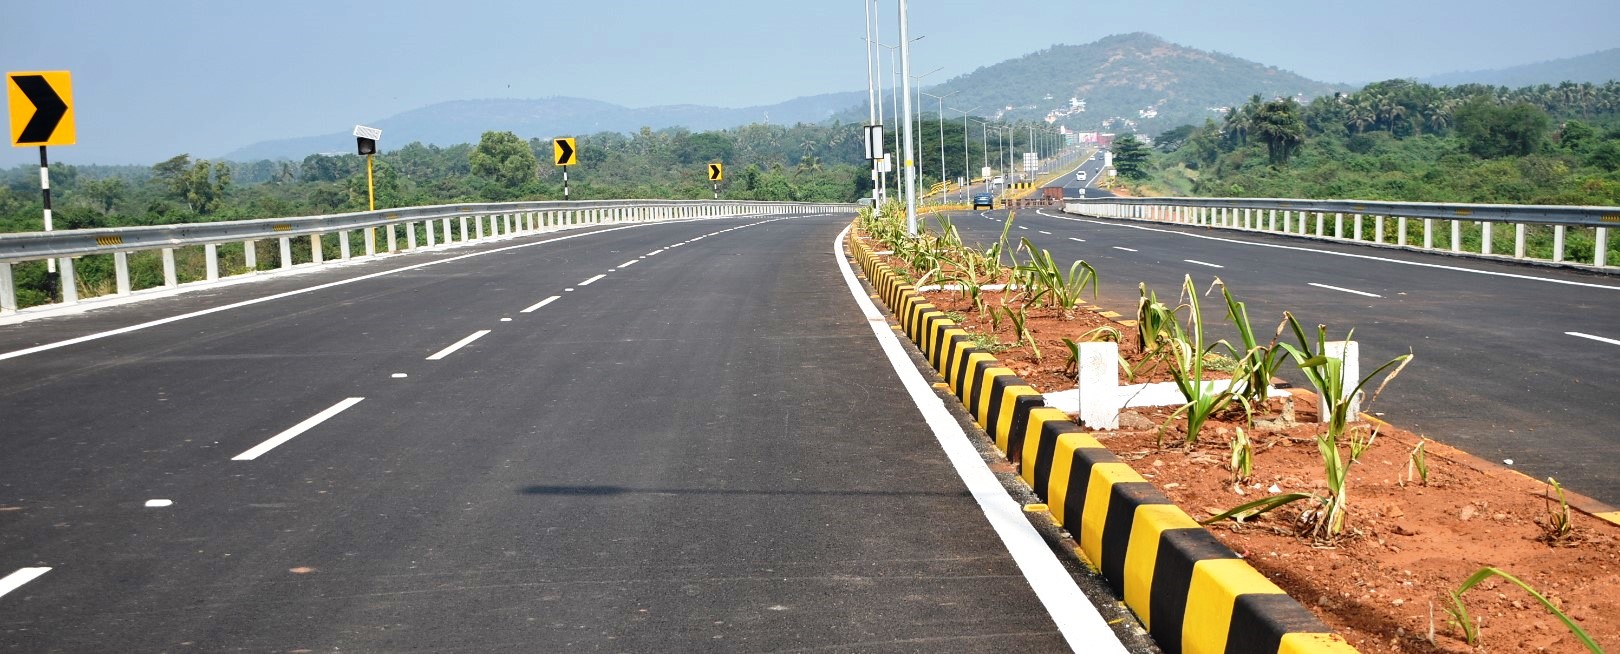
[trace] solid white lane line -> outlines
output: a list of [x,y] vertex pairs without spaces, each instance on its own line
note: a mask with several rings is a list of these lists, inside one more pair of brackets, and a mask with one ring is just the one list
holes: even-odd
[[617,268],[621,269],[626,268],[637,263],[639,259],[637,260],[630,260],[624,263],[620,264]]
[[472,334],[426,358],[431,361],[437,360],[441,360],[458,350],[486,335],[492,330],[480,330]]
[[920,373],[879,311],[860,285],[843,251],[844,236],[850,231],[847,226],[834,240],[832,251],[848,287],[892,367],[958,474],[1073,651],[1123,654],[1126,650],[1094,605],[1081,591],[1042,537],[1029,522],[1018,502],[1014,500],[987,466],[956,420]]
[[364,400],[364,397],[350,397],[307,419],[231,459],[237,461],[251,461],[355,405]]
[[1316,283],[1308,283],[1308,285],[1315,287],[1339,291],[1368,297],[1381,298],[1381,295],[1346,288]]
[[4,595],[50,571],[52,567],[24,567],[0,579],[0,598]]
[[1051,232],[1042,230],[1038,230],[1040,234],[1049,235],[1051,235]]
[[1215,268],[1223,268],[1225,266],[1196,260],[1188,259],[1184,259],[1185,262]]
[[0,354],[0,361],[142,330],[180,321],[327,289],[395,274],[482,256],[550,244],[562,241],[657,224],[686,223],[694,220],[680,220],[661,223],[650,223],[617,227],[552,238],[546,240],[507,246],[407,266],[252,299],[128,326]]
[[605,277],[605,274],[599,274],[580,283],[579,286],[587,286]]
[[1130,252],[1138,252],[1138,250],[1130,248],[1118,246],[1113,246],[1113,250],[1114,249]]
[[1074,237],[1069,237],[1069,240],[1079,242],[1086,242],[1085,239],[1078,238]]
[[1056,216],[1039,211],[1041,215],[1063,220],[1139,230],[1242,245],[1304,252],[1314,254],[1368,260],[1419,267],[1573,286],[1620,291],[1620,285],[1611,285],[1565,280],[1513,273],[1474,269],[1457,266],[1404,260],[1370,255],[1317,249],[1313,248],[1247,241],[1238,239],[1194,234],[1168,229],[1164,229],[1131,224],[1065,216]]
[[561,298],[559,296],[551,296],[544,299],[520,311],[520,313],[531,313]]
[[1568,335],[1616,345],[1620,345],[1620,340],[1613,339],[1591,335],[1579,332],[1564,332]]

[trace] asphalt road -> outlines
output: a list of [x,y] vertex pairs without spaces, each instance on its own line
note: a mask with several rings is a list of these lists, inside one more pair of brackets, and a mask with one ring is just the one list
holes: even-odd
[[4,456],[0,456],[0,577],[34,566],[53,569],[0,592],[0,651],[128,651],[1060,651],[1065,642],[894,375],[833,262],[829,247],[848,215],[773,220],[757,217],[598,230],[558,243],[535,237],[370,263],[0,328],[0,354],[194,311],[217,312],[0,360]]
[[[1189,273],[1201,293],[1219,276],[1247,306],[1256,330],[1269,333],[1288,310],[1310,329],[1323,322],[1337,338],[1354,327],[1364,373],[1409,350],[1416,358],[1370,409],[1400,426],[1494,461],[1512,460],[1512,466],[1535,477],[1556,477],[1565,487],[1620,506],[1620,433],[1613,428],[1620,418],[1620,279],[1589,273],[1258,234],[1068,216],[1056,210],[1017,210],[1010,241],[1026,236],[1039,247],[1051,250],[1061,265],[1082,258],[1094,264],[1102,278],[1100,304],[1131,317],[1136,311],[1139,282],[1146,282],[1163,300],[1174,301]],[[999,236],[1007,211],[956,213],[952,220],[967,239],[990,243]],[[1207,322],[1221,325],[1220,336],[1234,339],[1219,292],[1202,299]],[[1565,334],[1576,332],[1610,341]]]

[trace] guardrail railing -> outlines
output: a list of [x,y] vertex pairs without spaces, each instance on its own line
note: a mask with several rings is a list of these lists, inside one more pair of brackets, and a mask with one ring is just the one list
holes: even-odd
[[[759,214],[826,213],[853,210],[848,204],[728,201],[617,200],[440,205],[306,217],[0,234],[0,316],[20,310],[15,268],[49,260],[56,263],[61,304],[74,304],[84,296],[127,296],[148,288],[175,288],[183,285],[176,251],[187,252],[187,284],[221,280],[222,255],[227,276],[244,275],[429,248],[439,248],[490,239],[598,225]],[[76,261],[87,258],[104,267],[110,257],[113,286],[105,289],[81,288],[76,277]],[[132,279],[130,256],[152,255],[161,258],[161,281]],[[35,298],[27,304],[53,304],[54,298]]]
[[[1068,213],[1266,232],[1321,239],[1364,243],[1496,258],[1540,261],[1613,272],[1608,239],[1609,227],[1620,227],[1620,207],[1382,202],[1372,201],[1228,198],[1101,198],[1066,202],[1064,210]],[[1449,240],[1448,247],[1435,248],[1436,236]],[[1511,236],[1493,225],[1512,225]]]

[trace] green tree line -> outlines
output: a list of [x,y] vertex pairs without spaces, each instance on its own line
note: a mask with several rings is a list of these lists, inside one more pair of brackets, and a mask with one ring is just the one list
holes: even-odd
[[1304,105],[1287,98],[1266,100],[1257,96],[1226,114],[1224,120],[1179,127],[1158,135],[1152,160],[1122,175],[1169,193],[1224,197],[1286,197],[1414,201],[1597,205],[1620,205],[1620,81],[1601,85],[1568,83],[1515,89],[1477,85],[1434,87],[1405,79],[1372,84],[1359,92],[1318,98]]

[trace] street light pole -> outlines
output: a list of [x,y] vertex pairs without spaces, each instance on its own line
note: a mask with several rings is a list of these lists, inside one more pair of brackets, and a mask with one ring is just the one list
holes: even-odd
[[[879,124],[876,105],[878,96],[874,85],[875,77],[874,72],[872,7],[875,0],[863,0],[865,8],[866,20],[865,31],[863,36],[865,53],[867,60],[866,70],[868,81],[868,100],[869,118],[868,125]],[[872,185],[873,210],[880,205],[879,198],[881,194],[879,188],[878,160],[872,159],[869,163]],[[870,136],[870,129],[865,131]]]
[[[913,142],[911,133],[912,125],[912,109],[909,88],[903,88],[904,103],[903,112],[905,181],[906,189],[906,223],[908,236],[915,237],[917,232],[916,172],[914,166]],[[898,0],[898,15],[900,40],[901,82],[904,86],[910,84],[910,62],[907,0]]]

